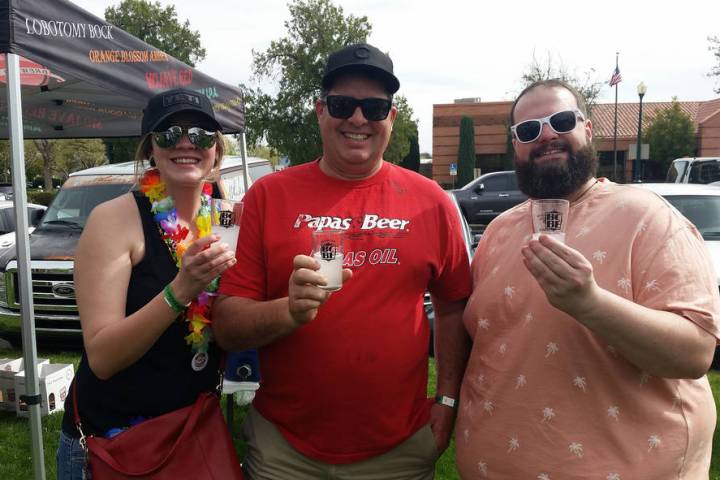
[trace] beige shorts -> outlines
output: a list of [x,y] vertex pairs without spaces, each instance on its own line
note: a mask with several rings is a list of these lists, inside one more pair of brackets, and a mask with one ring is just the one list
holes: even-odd
[[357,463],[341,465],[333,465],[307,458],[291,446],[272,423],[267,420],[251,407],[242,426],[242,434],[247,445],[247,452],[243,464],[243,469],[247,480],[430,480],[434,478],[435,463],[439,456],[434,438],[428,424],[405,441],[387,453]]

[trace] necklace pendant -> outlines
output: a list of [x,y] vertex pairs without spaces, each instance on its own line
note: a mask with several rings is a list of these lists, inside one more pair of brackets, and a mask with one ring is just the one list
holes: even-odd
[[209,359],[209,355],[205,352],[196,352],[191,361],[191,366],[194,371],[198,372],[203,370],[207,366]]

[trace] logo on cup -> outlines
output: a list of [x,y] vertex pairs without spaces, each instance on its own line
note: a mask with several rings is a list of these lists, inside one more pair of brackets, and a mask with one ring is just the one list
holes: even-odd
[[219,212],[219,221],[221,226],[224,227],[231,227],[233,224],[233,212],[228,210],[228,211],[223,210]]
[[337,255],[337,246],[335,242],[327,241],[322,243],[320,249],[321,259],[327,261],[331,261],[335,259]]
[[561,231],[563,220],[563,216],[561,212],[555,211],[551,211],[545,212],[538,216],[544,226],[544,230],[549,231]]

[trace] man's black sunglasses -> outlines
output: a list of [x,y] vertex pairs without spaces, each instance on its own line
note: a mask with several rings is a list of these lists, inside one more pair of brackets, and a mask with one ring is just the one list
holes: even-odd
[[191,143],[197,147],[204,150],[212,147],[216,141],[215,132],[207,131],[199,127],[183,127],[175,125],[170,127],[166,130],[161,132],[153,132],[153,137],[158,147],[165,149],[175,147],[180,141],[184,132],[186,132]]
[[324,99],[330,115],[335,118],[342,119],[346,119],[351,118],[358,106],[360,107],[363,115],[368,121],[381,121],[386,119],[392,107],[392,101],[382,98],[373,98],[357,99],[349,96],[339,95],[329,95]]

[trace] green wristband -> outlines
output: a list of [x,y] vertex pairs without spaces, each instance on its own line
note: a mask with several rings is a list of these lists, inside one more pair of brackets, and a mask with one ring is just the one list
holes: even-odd
[[184,312],[189,304],[185,305],[181,304],[175,296],[171,288],[170,284],[167,284],[163,290],[163,297],[165,301],[172,310],[179,314]]

